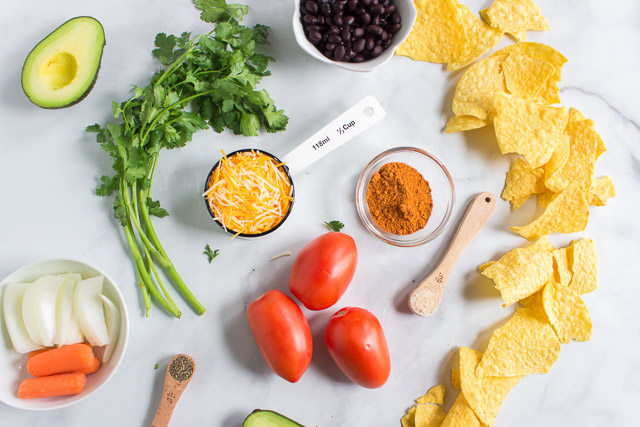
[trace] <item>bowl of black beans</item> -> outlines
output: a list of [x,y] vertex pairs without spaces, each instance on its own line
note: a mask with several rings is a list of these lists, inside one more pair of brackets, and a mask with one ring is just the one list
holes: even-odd
[[396,49],[408,36],[415,21],[417,13],[412,0],[295,0],[293,23],[294,35],[299,46],[313,57],[323,62],[332,64],[354,71],[372,71],[388,61],[393,55]]

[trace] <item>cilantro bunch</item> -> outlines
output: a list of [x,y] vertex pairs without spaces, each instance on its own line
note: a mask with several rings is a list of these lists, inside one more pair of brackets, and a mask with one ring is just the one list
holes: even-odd
[[134,87],[130,98],[121,103],[113,102],[112,109],[115,122],[109,122],[103,127],[97,124],[89,126],[86,130],[97,133],[96,140],[113,160],[114,175],[101,177],[101,183],[96,193],[101,196],[114,196],[114,214],[122,226],[133,257],[148,316],[151,296],[170,313],[179,318],[181,313],[165,287],[159,269],[163,269],[196,312],[201,315],[205,310],[180,277],[160,242],[151,221],[151,216],[163,217],[169,214],[150,195],[154,173],[160,151],[184,146],[196,131],[210,127],[218,133],[227,128],[240,135],[256,137],[261,129],[271,132],[284,130],[288,120],[283,111],[277,109],[267,91],[255,89],[262,77],[270,75],[267,66],[273,58],[256,52],[257,47],[268,44],[268,27],[258,24],[252,28],[239,24],[249,7],[239,4],[227,4],[225,0],[194,0],[196,7],[201,10],[201,19],[215,25],[208,34],[194,36],[186,32],[178,37],[161,33],[156,36],[153,54],[164,67],[154,74],[146,87]]

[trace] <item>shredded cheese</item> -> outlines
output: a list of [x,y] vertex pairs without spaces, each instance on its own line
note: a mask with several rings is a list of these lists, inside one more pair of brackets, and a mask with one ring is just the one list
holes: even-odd
[[282,169],[282,164],[277,162],[273,157],[256,150],[237,153],[228,158],[223,151],[223,157],[209,180],[207,189],[203,195],[206,199],[211,210],[226,230],[239,234],[258,234],[270,230],[280,223],[291,207],[293,188],[291,183]]
[[285,253],[278,254],[271,258],[271,261],[273,261],[281,257],[288,256],[289,256],[293,253],[289,252],[283,252]]

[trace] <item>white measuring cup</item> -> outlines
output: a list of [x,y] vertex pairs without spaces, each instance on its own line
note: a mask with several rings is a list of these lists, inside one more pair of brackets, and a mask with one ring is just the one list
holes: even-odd
[[[244,149],[228,154],[228,158],[238,153],[250,151],[260,152],[272,158],[278,163],[285,163],[281,166],[286,175],[292,188],[291,196],[295,198],[295,190],[293,176],[379,122],[385,117],[385,111],[376,99],[372,96],[367,96],[348,109],[312,135],[281,159],[270,153],[259,149]],[[204,200],[208,211],[214,220],[228,233],[238,237],[251,238],[261,237],[271,233],[280,227],[289,216],[295,202],[290,203],[288,210],[279,223],[268,230],[257,234],[239,233],[224,226],[216,217],[205,195]],[[208,190],[211,177],[220,162],[219,160],[212,168],[205,181],[204,192]]]

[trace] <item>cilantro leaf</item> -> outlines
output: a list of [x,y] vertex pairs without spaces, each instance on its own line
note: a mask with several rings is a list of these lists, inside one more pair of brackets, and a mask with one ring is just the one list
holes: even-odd
[[211,249],[210,245],[206,244],[203,252],[207,257],[209,263],[210,265],[213,260],[213,259],[219,255],[219,251],[217,248],[215,251]]
[[344,224],[339,221],[336,220],[328,222],[324,222],[328,229],[334,232],[339,232],[344,228]]

